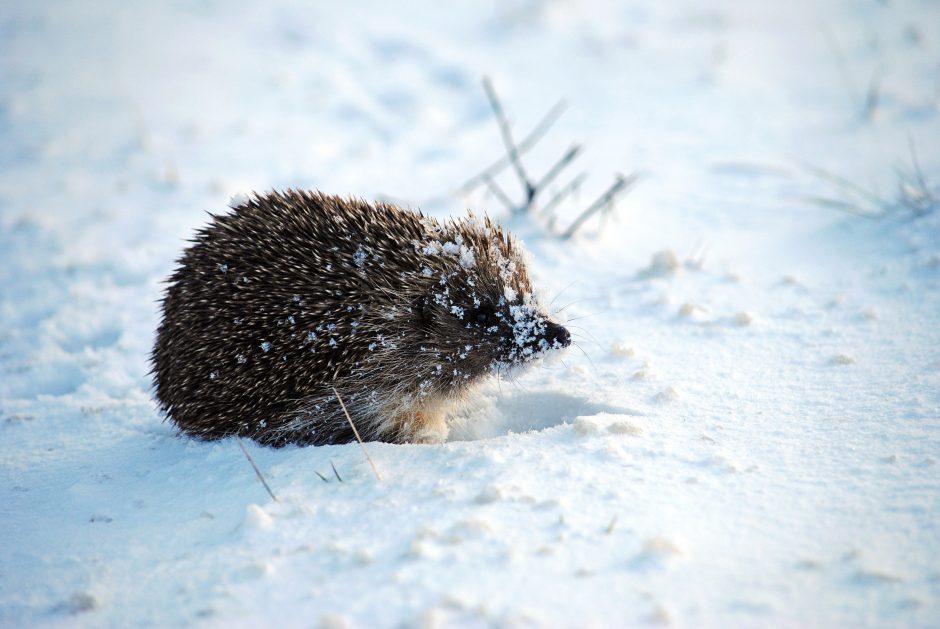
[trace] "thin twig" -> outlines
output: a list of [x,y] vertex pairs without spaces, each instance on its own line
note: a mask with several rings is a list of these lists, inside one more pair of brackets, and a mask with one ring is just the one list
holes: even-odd
[[[538,210],[535,200],[581,152],[581,146],[575,143],[558,159],[554,162],[545,174],[536,182],[530,178],[521,160],[522,146],[514,141],[508,117],[490,78],[485,76],[481,82],[496,119],[507,156],[467,182],[459,191],[467,191],[480,182],[484,182],[492,194],[513,214],[534,213]],[[556,193],[541,210],[547,221],[547,231],[562,239],[568,239],[575,234],[584,222],[599,212],[605,218],[613,209],[617,196],[629,188],[637,179],[636,173],[626,177],[619,175],[615,181],[596,202],[583,211],[562,233],[556,232],[557,217],[553,213],[556,207],[579,187],[586,175],[582,173]],[[512,166],[524,190],[525,198],[521,203],[514,203],[492,177],[507,164]],[[560,108],[557,104],[537,127],[538,135],[534,130],[523,143],[527,149],[530,138],[535,142],[554,121]]]
[[[558,101],[527,136],[516,145],[517,153],[520,157],[535,145],[554,124],[566,108],[564,101]],[[476,175],[464,182],[457,190],[457,194],[467,193],[475,188],[489,177],[495,177],[512,162],[507,156],[502,156]]]
[[483,86],[495,115],[506,150],[511,163],[526,193],[526,206],[531,202],[535,193],[535,188],[531,182],[519,158],[518,150],[513,140],[509,124],[501,103],[489,78],[483,77]]
[[244,446],[239,436],[236,435],[235,437],[238,444],[260,481],[272,499],[276,502],[278,502],[278,498],[274,494],[250,455]]
[[485,181],[489,189],[504,205],[509,212],[515,212],[515,205],[507,195],[490,176],[486,176]]
[[371,467],[378,481],[383,481],[373,461],[369,455],[364,445],[364,443],[342,399],[334,386],[332,389],[336,397],[339,402],[346,417],[361,447],[363,452]]
[[559,191],[545,204],[541,210],[542,215],[550,215],[554,210],[556,206],[568,196],[577,190],[587,177],[587,173],[581,173]]
[[535,194],[537,194],[553,181],[561,171],[577,157],[581,150],[581,146],[577,144],[573,144],[568,150],[549,170],[534,186]]
[[615,201],[617,196],[623,193],[636,182],[639,176],[636,172],[628,176],[618,175],[614,183],[590,206],[581,213],[575,220],[559,237],[564,240],[570,239],[574,235],[584,222],[596,213]]
[[323,481],[328,483],[329,481],[327,478],[318,471],[315,470],[315,472]]

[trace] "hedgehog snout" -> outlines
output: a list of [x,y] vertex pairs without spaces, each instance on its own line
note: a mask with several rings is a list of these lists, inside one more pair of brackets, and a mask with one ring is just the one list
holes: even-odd
[[553,322],[546,322],[544,331],[540,337],[545,340],[550,347],[557,347],[564,348],[570,345],[571,339],[569,331],[564,327]]
[[570,345],[571,339],[569,331],[563,326],[544,318],[540,318],[531,324],[521,326],[522,332],[517,327],[515,339],[516,348],[510,350],[510,355],[513,362],[523,363],[543,355],[547,351],[564,348]]

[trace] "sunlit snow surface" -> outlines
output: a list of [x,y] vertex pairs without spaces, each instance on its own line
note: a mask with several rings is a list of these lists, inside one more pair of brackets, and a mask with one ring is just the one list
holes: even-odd
[[[810,170],[819,167],[888,198],[895,198],[898,162],[911,164],[910,140],[927,182],[940,182],[940,4],[923,1],[799,3],[599,2],[398,3],[208,2],[2,2],[0,32],[0,625],[5,626],[558,626],[938,626],[940,616],[940,210],[922,218],[860,219],[808,199],[845,199],[845,189]],[[525,162],[534,175],[545,171],[573,140],[586,144],[577,167],[591,174],[575,203],[560,212],[568,222],[621,172],[644,174],[599,235],[596,222],[570,243],[543,238],[538,227],[516,219],[509,225],[528,243],[534,282],[568,321],[579,345],[512,381],[493,382],[467,405],[443,446],[368,445],[384,481],[377,482],[358,445],[274,450],[246,444],[280,501],[271,501],[233,440],[205,444],[179,438],[153,407],[147,371],[163,281],[192,231],[249,191],[293,187],[402,200],[442,218],[469,208],[499,218],[503,206],[484,192],[441,199],[501,154],[500,137],[479,81],[491,75],[520,137],[561,97],[569,110]],[[499,185],[516,196],[520,189],[508,170]]]

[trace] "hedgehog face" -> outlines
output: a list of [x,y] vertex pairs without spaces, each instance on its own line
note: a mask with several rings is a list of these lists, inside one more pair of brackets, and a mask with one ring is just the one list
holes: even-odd
[[470,312],[467,329],[472,330],[481,347],[488,347],[492,365],[497,368],[518,366],[543,354],[549,350],[567,347],[570,343],[570,335],[564,327],[550,320],[544,309],[527,293],[513,302],[501,296],[495,303],[484,301]]
[[417,324],[425,330],[425,338],[436,341],[435,369],[440,375],[446,388],[455,389],[488,373],[509,371],[542,355],[549,350],[567,347],[570,343],[570,335],[564,327],[552,321],[532,291],[523,259],[513,242],[487,220],[485,225],[460,223],[451,226],[454,231],[434,234],[439,238],[423,248],[434,267],[428,276],[427,293],[417,300]]

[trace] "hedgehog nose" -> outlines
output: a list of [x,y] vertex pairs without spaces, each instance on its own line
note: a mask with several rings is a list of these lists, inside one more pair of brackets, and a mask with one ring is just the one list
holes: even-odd
[[561,347],[568,347],[570,344],[570,334],[568,330],[562,326],[551,322],[547,322],[544,337],[547,342],[552,346],[557,345]]

